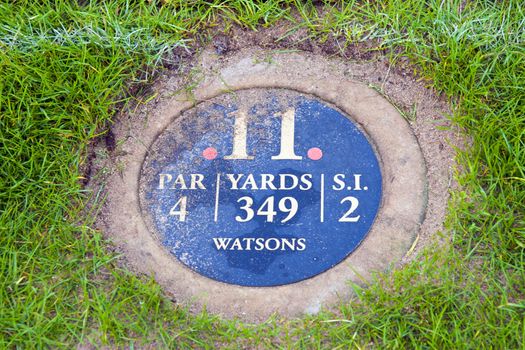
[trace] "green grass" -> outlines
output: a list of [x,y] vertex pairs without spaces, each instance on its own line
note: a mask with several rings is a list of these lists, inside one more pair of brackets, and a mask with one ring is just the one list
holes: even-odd
[[[77,343],[129,347],[145,345],[184,348],[225,346],[231,348],[411,348],[434,349],[525,348],[525,5],[519,1],[347,1],[343,4],[328,0],[322,11],[310,3],[290,0],[251,1],[245,0],[174,1],[159,2],[112,0],[104,2],[86,1],[1,2],[0,7],[0,264],[3,273],[0,282],[0,348],[76,347]],[[415,73],[452,101],[454,122],[471,138],[471,147],[459,153],[457,179],[461,187],[453,193],[447,223],[452,239],[451,245],[426,249],[421,258],[401,270],[379,276],[367,289],[357,289],[360,300],[340,306],[338,313],[325,313],[293,321],[273,318],[258,326],[221,320],[209,314],[192,315],[182,308],[175,308],[152,280],[136,277],[121,268],[104,240],[91,224],[94,214],[83,211],[89,195],[82,190],[80,170],[88,143],[105,132],[116,110],[139,86],[152,80],[154,69],[173,60],[173,49],[197,45],[193,39],[205,37],[214,26],[243,25],[252,31],[280,20],[291,22],[290,28],[307,28],[313,40],[324,41],[337,36],[348,44],[373,39],[394,63],[407,56]]]

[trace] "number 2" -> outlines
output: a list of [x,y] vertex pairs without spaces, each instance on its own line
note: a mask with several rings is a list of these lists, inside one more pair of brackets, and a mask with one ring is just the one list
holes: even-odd
[[350,217],[350,216],[357,208],[359,204],[359,200],[355,197],[351,196],[349,196],[344,198],[339,202],[342,204],[347,201],[350,201],[350,207],[346,213],[337,221],[342,222],[356,222],[360,219],[360,215],[354,216],[355,217]]

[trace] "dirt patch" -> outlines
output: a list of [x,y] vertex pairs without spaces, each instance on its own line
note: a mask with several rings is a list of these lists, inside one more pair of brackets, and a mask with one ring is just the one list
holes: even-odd
[[[128,169],[141,168],[144,158],[131,160],[130,155],[137,152],[145,154],[152,141],[165,126],[166,120],[191,107],[197,102],[208,97],[199,94],[203,86],[215,84],[208,77],[215,76],[227,76],[229,65],[236,64],[239,73],[239,62],[252,68],[293,65],[298,62],[309,63],[308,67],[317,72],[319,81],[358,82],[379,92],[399,111],[414,134],[424,159],[426,184],[425,210],[417,223],[418,227],[408,245],[393,248],[397,263],[402,265],[414,259],[422,248],[440,237],[435,233],[442,231],[450,190],[453,186],[454,147],[461,144],[459,132],[453,130],[447,116],[451,113],[445,101],[401,67],[395,67],[378,51],[371,53],[367,48],[374,46],[373,42],[357,45],[343,45],[341,39],[333,38],[321,44],[316,43],[300,32],[288,35],[286,26],[276,26],[271,29],[255,32],[234,28],[229,35],[217,34],[209,45],[198,55],[191,54],[169,70],[164,71],[149,90],[157,92],[157,97],[147,104],[134,104],[121,112],[104,141],[95,146],[90,168],[91,179],[88,187],[97,192],[104,191],[109,195],[97,223],[124,255],[124,264],[133,271],[153,274],[173,298],[189,304],[197,311],[203,304],[196,300],[202,297],[208,302],[214,299],[231,301],[231,305],[215,306],[209,309],[228,317],[239,317],[252,321],[262,320],[274,311],[293,316],[305,312],[317,312],[321,306],[333,305],[340,297],[347,298],[350,292],[343,281],[336,282],[337,275],[324,281],[333,284],[334,288],[329,287],[320,295],[314,295],[304,303],[290,306],[293,293],[303,290],[316,289],[315,281],[307,281],[295,290],[281,290],[281,303],[264,306],[266,291],[258,289],[237,290],[238,303],[228,299],[232,292],[223,285],[207,290],[201,277],[183,271],[180,275],[168,275],[163,271],[156,271],[155,266],[171,263],[173,257],[166,255],[155,265],[147,262],[157,258],[141,248],[148,247],[162,251],[162,246],[152,241],[144,241],[139,231],[144,228],[135,212],[122,204],[135,201],[139,193],[121,193],[117,196],[111,196],[120,190],[125,191],[128,185],[136,187],[137,176],[129,176]],[[194,289],[189,284],[177,290],[178,278],[190,278],[200,288]],[[130,219],[115,226],[113,215],[120,213]],[[263,301],[251,309],[246,304],[255,302],[258,294]],[[304,85],[302,90],[315,89],[315,79],[310,79],[311,87]],[[282,79],[295,79],[294,72]],[[228,92],[229,86],[223,83],[223,91]],[[145,129],[152,135],[144,139]],[[405,228],[400,225],[397,229],[402,233]],[[280,299],[277,294],[272,301]],[[337,99],[335,88],[333,98]],[[134,247],[128,246],[134,240]]]

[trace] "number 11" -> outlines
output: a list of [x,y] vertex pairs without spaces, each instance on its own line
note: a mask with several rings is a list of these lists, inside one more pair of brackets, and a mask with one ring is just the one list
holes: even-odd
[[[295,140],[295,109],[291,108],[283,113],[278,113],[281,117],[281,129],[280,136],[281,140],[280,145],[280,154],[271,157],[272,160],[301,160],[302,156],[296,155],[294,150]],[[233,137],[233,146],[232,153],[224,157],[224,159],[233,160],[251,160],[255,157],[247,154],[247,131],[248,117],[246,111],[241,110],[235,113],[235,117]]]

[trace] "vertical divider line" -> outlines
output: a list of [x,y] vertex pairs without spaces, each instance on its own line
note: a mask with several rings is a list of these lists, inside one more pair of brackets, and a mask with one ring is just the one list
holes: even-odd
[[214,223],[218,221],[218,210],[219,202],[220,184],[220,173],[217,173],[216,186],[215,191],[216,189],[215,198],[214,219]]
[[324,174],[321,174],[321,178],[320,201],[320,222],[323,223],[324,221],[324,190],[325,192],[324,185]]

